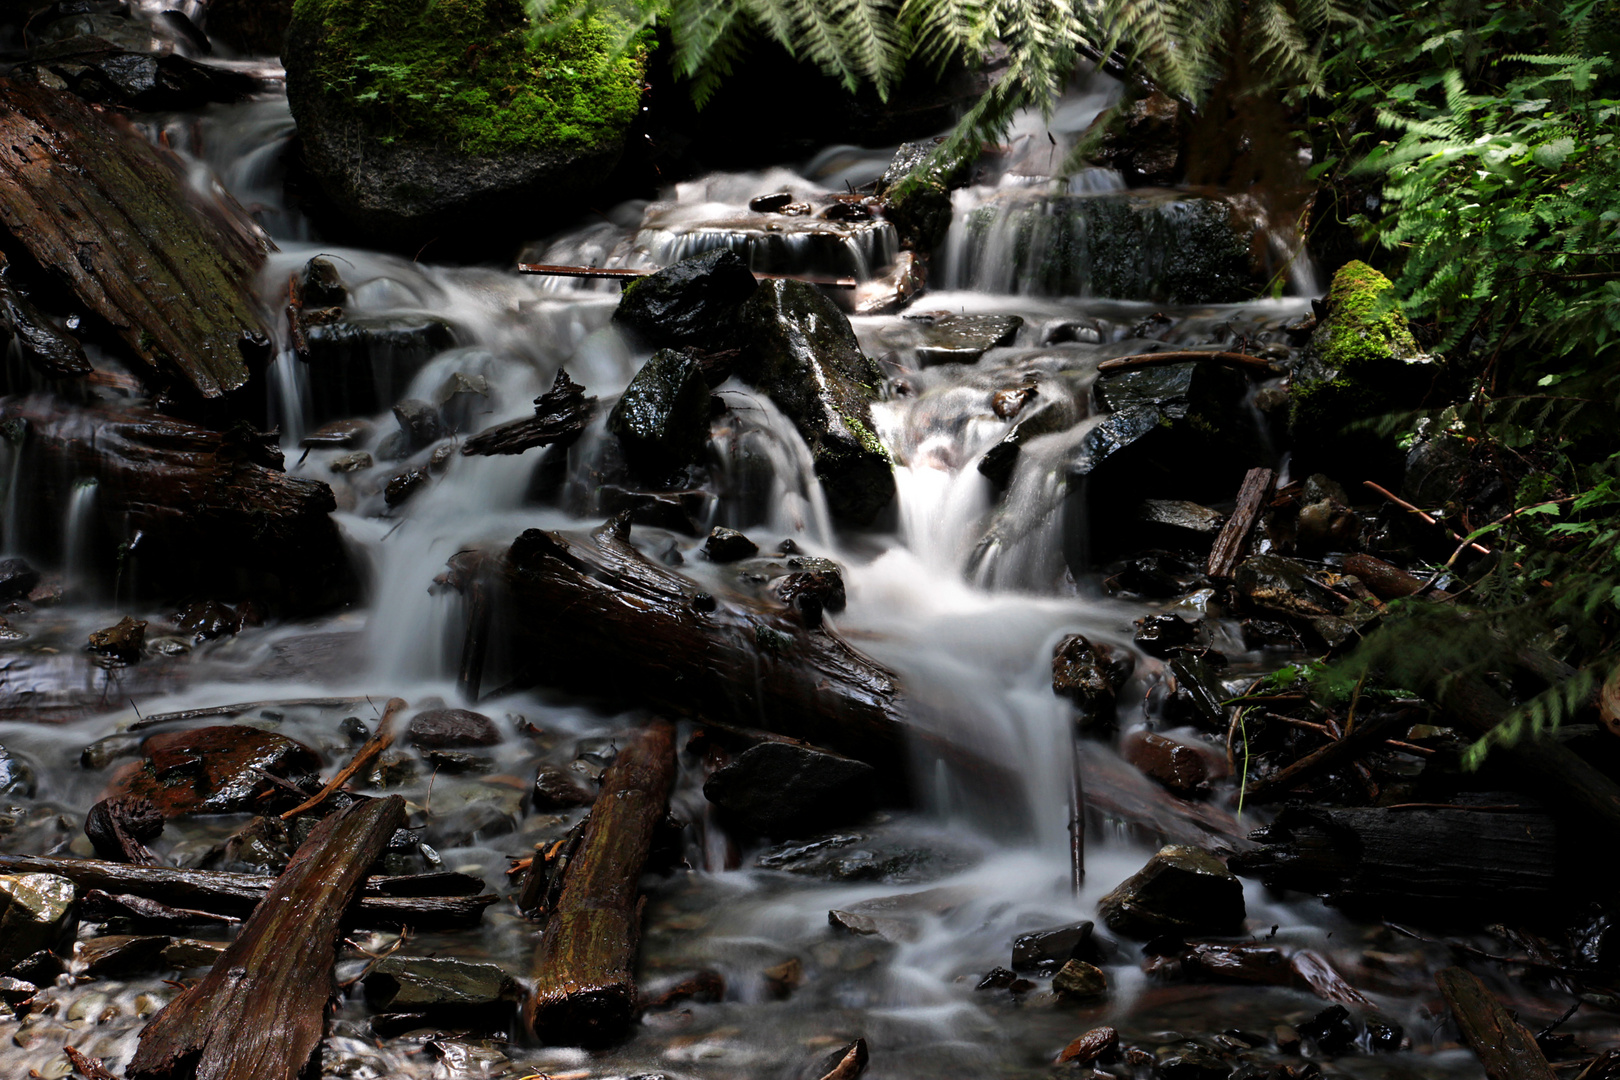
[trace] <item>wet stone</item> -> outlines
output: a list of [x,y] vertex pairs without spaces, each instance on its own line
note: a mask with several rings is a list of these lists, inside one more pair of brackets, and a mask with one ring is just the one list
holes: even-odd
[[531,806],[537,812],[562,810],[591,805],[594,801],[594,795],[581,786],[565,771],[554,766],[544,765],[537,770],[536,779],[532,789]]
[[500,732],[490,718],[482,714],[463,709],[445,708],[421,712],[411,719],[406,739],[418,749],[442,749],[493,746],[501,741]]
[[88,646],[91,651],[125,663],[131,663],[140,660],[145,640],[146,622],[136,620],[130,616],[126,616],[113,626],[89,634]]
[[660,349],[642,366],[608,416],[607,428],[617,436],[627,458],[638,473],[650,480],[663,480],[700,461],[705,452],[710,436],[710,394],[702,367],[692,354],[672,349]]
[[285,869],[293,850],[292,838],[286,824],[278,816],[258,816],[241,827],[203,857],[200,864],[204,868],[226,871],[276,875]]
[[1231,1067],[1212,1053],[1196,1047],[1189,1047],[1168,1055],[1157,1063],[1153,1074],[1161,1080],[1225,1080],[1232,1072]]
[[373,427],[371,422],[363,419],[352,418],[331,421],[300,439],[300,446],[307,449],[332,448],[353,448],[361,445],[372,435]]
[[367,1003],[372,1009],[382,1012],[431,1012],[445,1010],[492,1010],[497,1014],[508,1013],[521,995],[521,989],[511,976],[493,964],[473,963],[447,958],[429,958],[392,955],[376,964],[364,980]]
[[405,438],[407,445],[412,453],[430,446],[445,435],[441,416],[437,407],[430,403],[419,399],[406,399],[395,404],[392,411]]
[[1053,692],[1071,699],[1083,710],[1082,725],[1112,726],[1118,690],[1130,677],[1133,667],[1129,656],[1106,645],[1092,642],[1083,635],[1075,634],[1064,637],[1055,648],[1052,661]]
[[397,394],[405,391],[411,378],[437,354],[455,345],[455,333],[447,322],[428,314],[357,314],[333,308],[315,312],[306,306],[304,331],[308,345],[307,368],[312,407],[316,421],[373,414],[387,408]]
[[1016,315],[941,313],[930,318],[917,320],[921,325],[920,340],[916,348],[918,365],[924,367],[952,363],[973,363],[991,348],[1013,344],[1023,322],[1022,318]]
[[695,346],[711,350],[725,346],[728,329],[742,304],[751,298],[758,284],[742,257],[727,249],[718,249],[682,261],[631,283],[625,288],[612,320],[654,347]]
[[39,986],[31,982],[11,976],[0,977],[0,1001],[15,1012],[22,1013],[40,990]]
[[194,601],[176,615],[174,621],[177,626],[198,642],[236,633],[238,628],[238,618],[236,612],[218,601]]
[[7,558],[0,561],[0,602],[10,601],[27,598],[39,583],[41,578],[40,573],[24,560],[20,558]]
[[1174,794],[1188,799],[1208,794],[1210,777],[1225,775],[1224,760],[1217,769],[1214,754],[1188,744],[1155,733],[1138,731],[1128,736],[1122,741],[1121,752],[1126,761]]
[[1072,1063],[1076,1065],[1085,1065],[1100,1058],[1117,1053],[1119,1039],[1117,1030],[1113,1027],[1103,1026],[1089,1031],[1069,1043],[1060,1053],[1057,1059],[1058,1064]]
[[391,477],[384,488],[384,502],[389,507],[399,506],[416,494],[430,480],[430,474],[427,468],[418,466],[406,470]]
[[453,431],[465,432],[474,428],[476,419],[491,409],[491,392],[488,380],[482,375],[457,371],[451,373],[434,393],[434,402],[439,408],[445,424]]
[[144,739],[141,735],[130,733],[120,733],[105,737],[84,747],[80,755],[80,766],[86,769],[99,770],[119,759],[138,755]]
[[68,879],[50,874],[26,873],[0,876],[0,970],[6,970],[18,961],[42,949],[57,951],[70,943],[78,924],[76,887]]
[[705,542],[704,549],[705,553],[711,561],[722,563],[734,562],[752,557],[759,552],[758,545],[741,532],[731,529],[717,526],[713,528]]
[[1110,579],[1110,584],[1139,596],[1162,599],[1180,596],[1187,592],[1189,584],[1198,580],[1198,575],[1192,573],[1179,560],[1152,553],[1129,558],[1122,570]]
[[1375,1052],[1395,1052],[1401,1049],[1405,1036],[1405,1032],[1401,1025],[1384,1017],[1372,1016],[1367,1018],[1364,1025],[1369,1049]]
[[1011,962],[1012,971],[1046,976],[1054,973],[1070,960],[1078,959],[1088,961],[1101,960],[1100,953],[1093,941],[1094,923],[1088,920],[1069,925],[1026,933],[1014,939]]
[[860,817],[873,806],[872,784],[877,772],[867,763],[802,743],[772,740],[753,745],[710,775],[703,787],[705,797],[739,824],[768,835],[800,835]]
[[306,262],[299,275],[299,288],[302,301],[307,307],[322,307],[341,306],[346,302],[348,294],[347,288],[337,267],[331,260],[318,256]]
[[755,866],[828,881],[878,881],[890,884],[908,884],[937,880],[973,864],[974,858],[966,853],[943,848],[936,840],[926,844],[909,844],[901,837],[842,834],[786,843],[764,850],[755,860]]
[[1353,1045],[1357,1034],[1355,1022],[1343,1005],[1334,1004],[1324,1009],[1298,1028],[1300,1035],[1312,1041],[1324,1052],[1331,1054],[1343,1053]]
[[181,970],[210,967],[223,955],[225,943],[204,941],[193,939],[175,939],[161,950],[161,959],[166,967]]
[[1109,994],[1106,975],[1099,967],[1081,960],[1068,960],[1053,977],[1052,985],[1054,991],[1064,998],[1079,1003],[1089,1003],[1105,1000]]
[[1223,702],[1229,697],[1210,662],[1220,656],[1212,652],[1202,657],[1184,653],[1171,660],[1169,668],[1175,682],[1174,690],[1165,703],[1166,717],[1174,721],[1191,724],[1210,732],[1224,735],[1228,727],[1226,709]]
[[37,792],[37,780],[33,769],[23,760],[0,744],[0,797],[9,798],[32,798]]
[[1198,624],[1171,614],[1159,614],[1147,616],[1135,622],[1134,642],[1145,652],[1158,657],[1169,657],[1181,648],[1192,644],[1197,636]]
[[1194,847],[1171,845],[1160,849],[1142,869],[1100,900],[1097,906],[1106,924],[1115,931],[1132,937],[1148,938],[1163,934],[1231,933],[1241,929],[1246,913],[1242,884],[1217,857]]
[[14,977],[39,986],[48,986],[67,970],[66,966],[62,958],[48,949],[40,949],[16,962],[11,968],[9,974]]
[[778,212],[795,201],[791,191],[783,191],[756,196],[750,199],[748,205],[751,211],[767,213]]
[[1139,504],[1132,515],[1143,525],[1158,530],[1170,541],[1207,545],[1218,534],[1224,523],[1224,516],[1203,505],[1186,500],[1166,499],[1148,499]]
[[144,761],[120,774],[110,786],[109,796],[146,797],[169,819],[188,814],[228,813],[261,809],[260,796],[283,790],[262,774],[287,778],[318,773],[322,762],[312,749],[284,736],[244,725],[220,725],[150,736],[143,745]]
[[370,453],[363,451],[358,451],[337,457],[328,463],[328,469],[332,472],[338,474],[346,474],[371,468],[374,464],[374,459]]
[[76,960],[82,965],[84,974],[102,978],[122,976],[144,971],[154,970],[163,965],[162,952],[171,942],[170,937],[155,935],[107,935],[79,943],[76,952]]

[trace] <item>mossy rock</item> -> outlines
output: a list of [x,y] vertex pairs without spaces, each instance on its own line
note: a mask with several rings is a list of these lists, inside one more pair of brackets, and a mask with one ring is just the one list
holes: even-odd
[[1355,436],[1345,443],[1344,432],[1349,425],[1419,405],[1435,374],[1433,358],[1421,352],[1403,315],[1393,302],[1390,279],[1361,261],[1351,261],[1335,274],[1323,315],[1290,382],[1290,426],[1297,446],[1313,461],[1360,455],[1376,448]]
[[591,17],[554,36],[535,36],[521,0],[436,0],[398,4],[384,0],[295,0],[285,48],[289,100],[299,128],[305,164],[345,226],[372,241],[408,248],[435,237],[459,247],[476,246],[493,218],[504,224],[490,245],[511,243],[510,224],[554,214],[570,200],[599,186],[618,161],[641,100],[649,40],[644,34],[621,50],[619,28],[608,14]]

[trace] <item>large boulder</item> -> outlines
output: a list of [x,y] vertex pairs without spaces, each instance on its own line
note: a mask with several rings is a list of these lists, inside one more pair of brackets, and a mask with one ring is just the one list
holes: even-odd
[[429,5],[397,4],[384,0],[296,0],[283,54],[290,104],[300,132],[304,163],[330,204],[332,224],[384,245],[413,251],[436,238],[441,249],[486,250],[506,245],[519,222],[540,220],[598,187],[617,163],[641,100],[647,48],[641,37],[620,50],[620,26],[607,14],[588,17],[556,36],[534,36],[523,0],[445,0]]
[[1148,938],[1163,934],[1234,933],[1241,929],[1246,913],[1242,884],[1217,857],[1195,847],[1171,845],[1160,849],[1143,868],[1101,899],[1097,907],[1108,927],[1131,937]]
[[607,423],[610,431],[618,437],[626,457],[637,473],[650,481],[660,481],[701,460],[709,440],[710,395],[702,367],[691,354],[671,349],[660,349],[640,369],[610,413]]
[[863,354],[847,318],[834,303],[812,285],[793,280],[771,280],[763,283],[740,312],[743,351],[735,372],[767,394],[797,428],[808,444],[832,514],[856,524],[869,524],[894,496],[892,462],[874,430],[870,407],[883,376],[877,364]]
[[657,347],[690,347],[711,351],[726,345],[738,309],[755,293],[756,281],[745,260],[731,249],[716,249],[681,261],[655,273],[632,281],[624,289],[612,320],[645,343]]

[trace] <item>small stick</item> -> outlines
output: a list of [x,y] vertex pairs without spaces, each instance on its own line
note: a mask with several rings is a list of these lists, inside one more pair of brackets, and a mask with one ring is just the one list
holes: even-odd
[[[658,272],[658,268],[617,268],[546,264],[520,263],[518,269],[521,274],[623,280],[637,279]],[[754,277],[767,279],[796,280],[829,287],[854,289],[857,284],[855,278],[794,274],[770,274],[756,273]]]
[[1444,528],[1453,539],[1485,555],[1493,554],[1492,550],[1475,542],[1467,541],[1465,537],[1444,525],[1433,516],[1390,492],[1372,481],[1363,481],[1364,485],[1387,499],[1396,505],[1418,516],[1431,525]]
[[298,806],[281,814],[282,820],[288,820],[318,805],[347,782],[363,768],[374,760],[392,744],[394,738],[391,727],[394,716],[408,706],[401,698],[391,698],[386,704],[376,734],[356,752],[353,758],[316,794]]
[[338,697],[267,700],[229,704],[220,706],[151,714],[130,725],[127,730],[139,730],[166,723],[221,716],[236,716],[255,709],[273,706],[285,708],[309,707],[320,708],[341,708],[350,707],[368,701],[369,697]]
[[1106,360],[1098,365],[1098,374],[1105,377],[1143,368],[1193,361],[1208,361],[1269,374],[1279,374],[1282,370],[1273,362],[1249,354],[1227,351],[1177,350],[1163,352],[1140,354]]

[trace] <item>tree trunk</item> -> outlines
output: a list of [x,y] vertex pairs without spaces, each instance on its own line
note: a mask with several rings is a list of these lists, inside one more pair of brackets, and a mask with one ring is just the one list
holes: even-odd
[[139,1047],[125,1074],[132,1080],[163,1080],[184,1077],[200,1080],[298,1080],[323,1036],[327,1003],[334,994],[335,948],[340,919],[394,832],[405,820],[405,802],[399,795],[358,803],[321,821],[207,975],[167,1004],[141,1033]]
[[623,1037],[637,1010],[633,968],[639,939],[641,907],[636,888],[658,823],[663,819],[675,769],[673,724],[658,719],[621,750],[607,773],[577,854],[569,864],[557,906],[550,915],[535,960],[536,988],[524,1011],[527,1028],[543,1042],[595,1046]]
[[1475,1052],[1490,1080],[1553,1080],[1554,1074],[1534,1038],[1483,985],[1478,978],[1460,967],[1448,967],[1436,974],[1436,981],[1452,1013],[1464,1042]]

